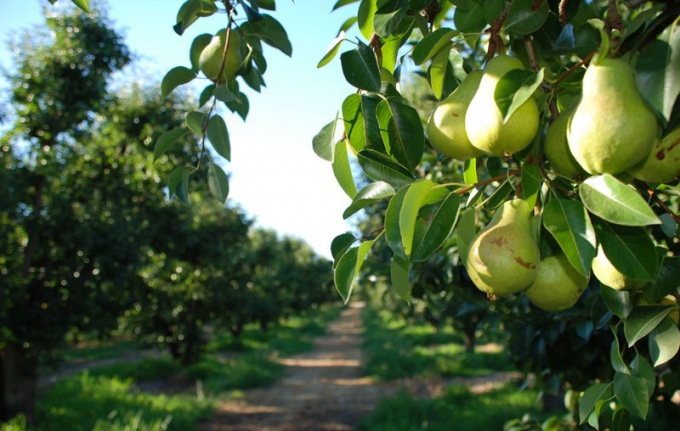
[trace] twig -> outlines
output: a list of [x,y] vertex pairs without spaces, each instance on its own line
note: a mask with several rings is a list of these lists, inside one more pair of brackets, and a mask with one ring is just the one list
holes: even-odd
[[638,185],[645,190],[649,197],[653,199],[655,203],[671,216],[676,223],[680,226],[680,216],[672,211],[659,197],[654,190],[651,189],[646,183],[637,181]]
[[487,54],[487,60],[491,59],[495,53],[497,49],[504,50],[504,44],[502,38],[499,34],[501,30],[504,21],[507,17],[512,2],[508,2],[505,8],[492,24],[490,28],[486,31],[490,34],[489,47]]
[[494,177],[488,178],[484,180],[478,181],[477,183],[463,187],[454,191],[457,195],[463,195],[469,191],[477,187],[488,184],[498,181],[502,180],[508,176],[513,176],[517,175],[521,173],[521,169],[512,169],[506,173],[498,175]]
[[554,81],[553,86],[554,87],[563,80],[571,74],[590,61],[597,51],[594,50],[578,63],[571,67],[571,68],[561,75]]
[[560,0],[560,2],[558,8],[559,14],[559,18],[560,22],[563,27],[567,25],[568,22],[567,17],[567,8],[568,0]]
[[370,45],[373,49],[376,55],[379,68],[380,67],[382,67],[383,60],[380,37],[377,33],[373,33],[369,42],[369,47]]

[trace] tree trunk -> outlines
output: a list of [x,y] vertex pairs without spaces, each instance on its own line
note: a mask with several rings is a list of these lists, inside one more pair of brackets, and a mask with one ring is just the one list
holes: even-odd
[[466,353],[474,353],[476,345],[476,339],[475,335],[476,329],[476,325],[472,328],[465,328],[464,333],[464,344]]
[[37,394],[37,359],[27,356],[25,350],[15,344],[8,344],[0,353],[0,421],[7,421],[21,413],[25,416],[28,425],[35,425],[35,409]]

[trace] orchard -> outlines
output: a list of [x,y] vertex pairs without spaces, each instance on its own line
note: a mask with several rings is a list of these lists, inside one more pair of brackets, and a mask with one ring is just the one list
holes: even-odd
[[[331,245],[335,288],[344,302],[382,283],[405,303],[423,303],[430,312],[468,308],[502,310],[500,328],[508,334],[508,348],[519,365],[535,375],[546,393],[566,401],[577,426],[592,429],[644,429],[647,418],[678,424],[680,377],[678,310],[680,294],[680,189],[680,1],[472,0],[339,0],[328,9],[355,8],[356,15],[339,24],[337,36],[317,67],[340,61],[343,75],[336,78],[356,87],[311,142],[310,150],[329,163],[329,170],[352,201],[342,215],[367,214],[358,234],[340,232]],[[267,49],[293,54],[284,25],[275,19],[275,0],[188,0],[180,6],[174,28],[180,35],[196,21],[212,15],[223,16],[223,26],[194,38],[188,57],[192,63],[169,69],[161,84],[161,96],[170,98],[193,79],[209,79],[196,106],[182,106],[185,120],[168,125],[154,144],[153,158],[167,168],[160,173],[170,196],[193,206],[192,192],[203,184],[222,205],[227,201],[230,181],[214,157],[231,158],[228,125],[216,109],[222,106],[247,120],[249,105],[243,86],[260,91],[267,68]],[[409,89],[424,86],[418,99],[409,96]],[[81,9],[89,10],[88,0],[73,0]]]

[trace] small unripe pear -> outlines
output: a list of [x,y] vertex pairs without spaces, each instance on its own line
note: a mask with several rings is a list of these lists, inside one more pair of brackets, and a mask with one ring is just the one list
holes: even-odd
[[589,278],[584,276],[574,269],[564,254],[544,258],[540,263],[537,276],[535,280],[525,292],[529,300],[535,305],[543,310],[552,311],[558,311],[570,308],[575,304],[588,285]]
[[[222,67],[222,57],[226,41],[226,35],[227,29],[226,28],[217,32],[210,42],[202,51],[199,57],[199,68],[206,77],[216,82],[219,72]],[[220,83],[233,81],[239,68],[244,60],[240,35],[235,30],[231,30],[229,34],[229,41],[222,75],[219,80]]]
[[512,70],[523,68],[522,61],[504,54],[490,59],[486,67],[478,89],[469,106],[465,116],[465,125],[467,134],[472,145],[486,153],[499,156],[507,156],[522,150],[530,144],[538,131],[539,121],[539,114],[537,105],[534,99],[530,98],[517,109],[504,125],[502,114],[496,103],[494,96],[497,84],[501,77]]
[[633,69],[623,60],[606,58],[590,65],[584,74],[582,92],[582,97],[571,119],[567,134],[569,147],[576,161],[590,174],[607,174],[615,175],[623,172],[643,161],[650,152],[657,138],[657,120],[654,114],[644,101],[636,85]]
[[474,237],[470,245],[465,265],[471,279],[477,288],[492,296],[501,296],[513,294],[528,288],[535,280],[540,258],[539,249],[532,234],[530,220],[532,210],[524,200],[518,199],[513,199],[506,202],[497,209],[490,223]]
[[436,107],[428,122],[427,129],[428,138],[435,150],[449,157],[459,160],[465,160],[482,155],[482,151],[471,145],[465,129],[465,114],[469,104],[476,92],[483,75],[483,71],[473,71],[461,82],[457,88]]
[[597,279],[603,284],[617,290],[634,290],[642,287],[647,283],[644,281],[631,279],[620,272],[609,260],[603,250],[602,246],[598,246],[597,254],[596,255],[592,262],[592,270]]
[[680,179],[680,128],[677,128],[655,143],[650,153],[643,162],[628,170],[631,175],[637,179],[649,182],[658,182],[667,183]]
[[552,122],[548,128],[544,143],[544,154],[549,163],[551,168],[558,174],[571,179],[578,180],[585,178],[587,174],[583,168],[578,163],[570,152],[567,140],[567,127],[569,123],[571,113],[564,112]]

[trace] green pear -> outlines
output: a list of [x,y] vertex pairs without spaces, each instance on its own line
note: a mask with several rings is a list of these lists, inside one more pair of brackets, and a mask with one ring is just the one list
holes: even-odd
[[539,249],[532,234],[530,220],[532,211],[528,204],[522,199],[513,199],[507,201],[497,210],[489,224],[473,238],[469,248],[468,255],[465,262],[465,266],[471,279],[477,288],[491,296],[501,296],[513,294],[526,289],[533,283],[536,277],[540,258]]
[[[217,32],[210,42],[202,51],[199,57],[199,68],[206,77],[216,82],[219,72],[222,67],[222,58],[226,41],[226,35],[227,29],[226,28]],[[244,59],[241,38],[237,31],[231,30],[229,36],[229,41],[224,66],[223,73],[218,82],[223,83],[235,80],[236,73],[240,67]]]
[[657,120],[654,114],[644,101],[636,85],[633,69],[624,60],[607,58],[591,64],[584,74],[581,99],[571,119],[567,133],[569,147],[577,162],[590,174],[601,174],[606,173],[614,175],[621,173],[643,161],[650,152],[657,138]]
[[567,129],[570,118],[570,113],[564,112],[553,121],[548,128],[544,143],[544,153],[553,171],[558,174],[571,179],[580,180],[586,177],[587,173],[578,163],[570,152],[567,140]]
[[628,277],[621,273],[610,261],[606,255],[601,245],[598,248],[597,253],[592,262],[592,270],[597,279],[603,284],[617,290],[633,290],[638,289],[644,286],[647,282],[640,280],[635,280]]
[[536,306],[544,310],[551,311],[561,311],[572,307],[577,301],[585,290],[589,281],[589,277],[584,276],[574,269],[564,254],[560,254],[555,256],[547,257],[540,262],[536,279],[525,292],[529,300]]
[[499,79],[509,71],[523,68],[521,61],[515,58],[505,55],[500,55],[488,61],[486,68],[478,89],[469,106],[465,116],[465,125],[468,137],[473,146],[489,154],[500,156],[509,156],[527,147],[532,141],[538,131],[539,121],[539,112],[535,100],[531,97],[513,113],[504,125],[503,117],[495,101],[494,94]]
[[655,143],[650,153],[643,162],[628,170],[628,171],[634,178],[649,182],[656,182],[667,183],[680,179],[680,127],[670,132],[670,133]]
[[465,130],[465,114],[469,104],[476,92],[483,75],[483,71],[473,71],[461,82],[457,88],[436,107],[427,124],[427,132],[428,138],[435,150],[449,157],[460,160],[465,160],[483,155],[482,151],[471,145]]

